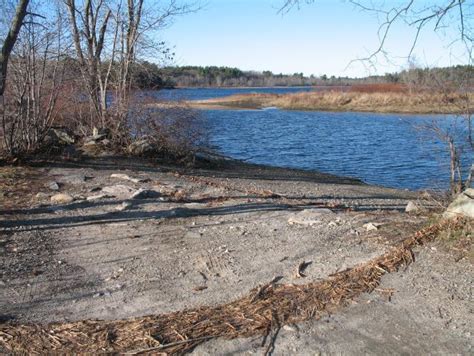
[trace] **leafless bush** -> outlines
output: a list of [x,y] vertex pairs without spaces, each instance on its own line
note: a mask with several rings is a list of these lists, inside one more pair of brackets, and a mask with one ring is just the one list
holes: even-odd
[[181,103],[160,103],[162,104],[142,105],[133,105],[129,117],[129,128],[130,138],[129,153],[134,154],[142,154],[153,155],[165,159],[178,160],[191,159],[199,148],[206,145],[207,141],[207,133],[206,122],[203,116],[200,115],[198,111],[190,109]]
[[16,156],[37,150],[48,130],[54,122],[57,113],[56,105],[67,62],[62,58],[63,36],[60,13],[50,22],[43,18],[38,19],[37,15],[28,15],[28,20],[22,28],[10,61],[8,83],[1,108],[1,126],[2,149],[8,156]]

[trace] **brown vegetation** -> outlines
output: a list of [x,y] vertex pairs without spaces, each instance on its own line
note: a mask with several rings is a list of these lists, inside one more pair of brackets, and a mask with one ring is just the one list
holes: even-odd
[[349,91],[353,92],[364,93],[408,93],[408,88],[405,84],[395,83],[375,83],[373,84],[358,84],[350,86]]
[[390,113],[418,113],[422,114],[437,113],[460,113],[461,104],[466,98],[470,101],[474,99],[474,93],[463,94],[453,93],[448,94],[428,92],[404,93],[400,86],[389,92],[369,92],[375,88],[354,89],[349,92],[332,91],[322,92],[309,92],[289,94],[257,94],[237,95],[223,98],[189,102],[193,107],[204,108],[211,106],[256,109],[267,107],[277,107],[282,109],[295,110],[345,111],[375,112]]

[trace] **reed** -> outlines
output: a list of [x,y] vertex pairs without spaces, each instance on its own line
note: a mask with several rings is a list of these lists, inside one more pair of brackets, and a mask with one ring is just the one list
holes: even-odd
[[213,107],[257,109],[268,107],[276,107],[288,110],[340,111],[395,113],[444,114],[459,113],[463,114],[472,109],[468,104],[474,102],[474,93],[464,93],[416,92],[393,91],[389,92],[367,92],[351,90],[347,92],[339,91],[306,92],[287,94],[256,94],[238,95],[214,99],[190,102],[192,106],[200,108]]

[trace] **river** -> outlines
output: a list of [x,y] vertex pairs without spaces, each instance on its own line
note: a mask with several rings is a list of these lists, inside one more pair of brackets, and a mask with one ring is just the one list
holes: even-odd
[[[274,109],[265,110],[203,110],[202,114],[207,122],[210,146],[222,154],[254,163],[285,167],[313,170],[358,178],[368,183],[390,187],[414,190],[427,189],[447,189],[449,181],[449,159],[445,145],[417,128],[434,120],[442,126],[453,126],[455,116],[388,114],[344,112],[293,111]],[[169,100],[199,100],[253,92],[266,93],[284,93],[310,90],[310,88],[240,88],[236,89],[192,88],[184,89],[164,90],[154,93],[157,98]]]

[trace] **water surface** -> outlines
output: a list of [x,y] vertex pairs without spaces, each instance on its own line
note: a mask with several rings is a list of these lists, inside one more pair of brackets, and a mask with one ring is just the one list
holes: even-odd
[[[249,162],[277,166],[313,170],[358,178],[368,183],[398,188],[405,188],[413,190],[430,188],[439,189],[447,189],[449,181],[449,158],[445,145],[426,134],[422,135],[415,127],[435,121],[442,126],[453,126],[454,116],[389,114],[369,113],[288,111],[276,109],[269,110],[203,110],[202,114],[207,122],[210,143],[212,147],[222,154]],[[249,92],[293,92],[311,89],[305,88],[216,89],[185,89],[162,91],[157,96],[169,99],[204,99]],[[469,159],[465,157],[466,167]]]

